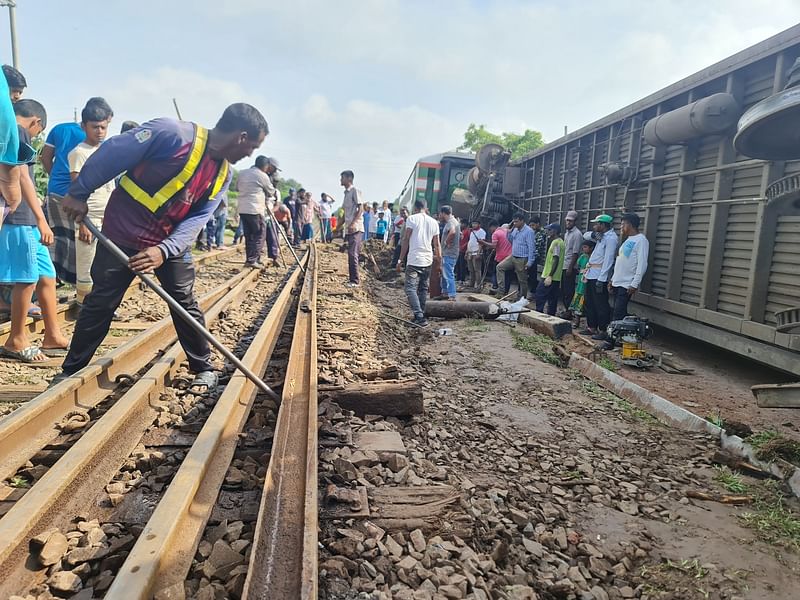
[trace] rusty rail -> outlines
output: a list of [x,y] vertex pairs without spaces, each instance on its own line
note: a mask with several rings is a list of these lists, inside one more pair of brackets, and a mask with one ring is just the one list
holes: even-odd
[[316,252],[312,250],[298,306],[290,355],[273,442],[272,454],[266,477],[242,600],[315,600],[317,596],[317,522],[317,359]]
[[[238,435],[246,421],[256,394],[255,386],[239,373],[235,373],[219,399],[161,501],[156,508],[107,593],[106,600],[148,599],[156,592],[177,584],[182,586],[237,445]],[[242,360],[255,371],[264,372],[292,304],[292,292],[301,271],[296,268],[289,281],[282,291]]]
[[[91,409],[110,395],[118,385],[114,380],[121,375],[133,375],[153,360],[159,350],[177,340],[171,317],[165,317],[117,348],[95,359],[92,363],[69,378],[45,391],[15,411],[0,420],[0,481],[10,477],[44,446],[60,434],[56,426],[70,411]],[[207,310],[243,281],[254,275],[243,271],[198,300],[202,310]]]
[[[25,566],[29,540],[50,527],[65,528],[71,518],[85,507],[94,505],[103,488],[133,450],[156,416],[154,401],[165,387],[185,356],[180,344],[176,342],[152,366],[55,464],[9,511],[0,521],[0,597],[7,597],[18,591],[36,578],[37,572]],[[251,271],[246,273],[232,289],[207,312],[206,317],[210,323],[255,284],[259,272]]]

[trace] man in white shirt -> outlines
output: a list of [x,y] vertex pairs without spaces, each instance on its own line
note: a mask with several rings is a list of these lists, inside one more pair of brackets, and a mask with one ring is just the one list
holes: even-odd
[[469,288],[477,289],[480,285],[482,274],[482,248],[480,242],[486,239],[486,232],[482,228],[479,221],[473,221],[471,225],[466,251],[466,260],[470,275],[470,281]]
[[[89,158],[100,146],[107,136],[109,124],[113,114],[110,107],[104,102],[89,104],[82,111],[81,127],[86,135],[85,139],[72,149],[67,156],[71,180],[75,180]],[[97,243],[84,223],[79,223],[75,233],[75,254],[76,294],[78,303],[82,304],[84,299],[92,289],[91,266],[95,256]],[[99,187],[87,198],[88,216],[96,225],[101,227],[106,207],[114,187],[113,179]]]
[[437,221],[428,215],[425,200],[417,199],[414,204],[414,214],[407,218],[401,244],[401,255],[396,268],[400,273],[404,261],[406,262],[405,277],[405,289],[411,309],[414,314],[414,323],[423,327],[427,326],[428,322],[424,315],[424,311],[428,293],[431,270],[434,260],[441,262],[441,250],[439,238],[439,225]]
[[614,309],[612,320],[620,320],[627,316],[627,309],[630,298],[638,291],[648,266],[649,242],[645,236],[639,232],[640,218],[636,213],[626,213],[621,217],[623,241],[620,246],[616,260],[612,279],[609,285],[609,291],[612,296]]
[[[257,267],[261,262],[267,232],[265,218],[267,202],[273,203],[277,197],[277,193],[271,180],[270,175],[279,169],[276,160],[260,155],[253,166],[240,172],[237,183],[238,191],[238,212],[242,223],[245,241],[246,267]],[[269,256],[277,266],[277,252],[274,256]]]
[[319,209],[320,213],[322,241],[327,243],[332,242],[333,235],[331,227],[332,207],[334,200],[333,198],[325,193],[322,193],[321,196]]

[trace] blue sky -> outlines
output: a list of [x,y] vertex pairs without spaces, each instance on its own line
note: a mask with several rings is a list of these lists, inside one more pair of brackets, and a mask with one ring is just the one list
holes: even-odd
[[[325,191],[339,198],[338,173],[346,168],[356,171],[356,183],[372,202],[397,196],[418,157],[456,148],[469,122],[483,123],[495,130],[539,129],[548,142],[560,136],[566,124],[571,131],[799,22],[800,4],[797,0],[662,1],[648,4],[626,0],[584,1],[453,0],[449,2],[406,0],[275,1],[265,0],[79,0],[18,0],[17,16],[22,70],[30,82],[25,94],[46,104],[51,124],[69,120],[89,96],[104,96],[116,111],[114,130],[125,118],[140,121],[159,116],[173,116],[172,98],[176,96],[184,117],[211,127],[227,104],[237,101],[249,101],[263,111],[273,131],[259,152],[279,158],[285,174],[299,180],[316,194]],[[0,51],[5,62],[10,62],[6,9],[0,9]]]

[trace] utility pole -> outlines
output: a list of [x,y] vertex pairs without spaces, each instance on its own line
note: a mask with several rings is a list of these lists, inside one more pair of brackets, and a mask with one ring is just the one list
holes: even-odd
[[13,67],[19,70],[19,57],[16,30],[16,20],[15,16],[16,2],[15,0],[0,0],[0,7],[9,7],[9,18]]

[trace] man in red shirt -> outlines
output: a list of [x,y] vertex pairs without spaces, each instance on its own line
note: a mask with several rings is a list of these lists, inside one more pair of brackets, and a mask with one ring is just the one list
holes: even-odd
[[460,223],[461,235],[459,243],[459,257],[456,266],[455,272],[457,283],[461,285],[465,285],[468,274],[466,259],[466,253],[470,235],[470,224],[468,219],[461,218]]
[[[488,225],[491,241],[483,240],[478,241],[483,247],[494,251],[494,256],[491,267],[492,279],[492,293],[497,292],[497,287],[496,266],[504,259],[511,254],[512,248],[512,244],[507,238],[508,229],[499,225],[494,219]],[[507,295],[511,282],[509,276],[505,283],[505,292]]]

